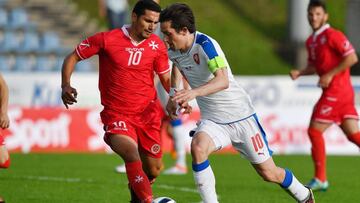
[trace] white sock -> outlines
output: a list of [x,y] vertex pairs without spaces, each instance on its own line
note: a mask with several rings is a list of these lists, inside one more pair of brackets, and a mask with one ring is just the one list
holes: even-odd
[[286,169],[284,169],[285,171],[285,178],[282,184],[281,183],[282,187],[289,191],[296,200],[301,201],[305,200],[308,197],[309,193],[309,189],[307,189],[304,185],[300,183],[290,170]]
[[204,162],[199,164],[193,164],[193,171],[195,182],[201,197],[203,201],[203,203],[218,203],[215,186],[215,177],[208,160]]
[[181,124],[181,120],[177,120],[172,122],[173,128],[173,134],[175,149],[177,156],[176,165],[180,165],[181,166],[186,167],[186,151],[185,140],[187,135],[184,133],[187,132],[183,129],[183,125]]

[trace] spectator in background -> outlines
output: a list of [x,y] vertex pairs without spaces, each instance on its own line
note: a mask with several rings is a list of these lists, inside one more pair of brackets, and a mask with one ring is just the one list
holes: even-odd
[[121,28],[122,26],[128,22],[128,12],[129,14],[128,8],[129,10],[128,0],[99,0],[99,15],[102,17],[106,17],[108,23],[109,29]]
[[[8,110],[8,102],[9,94],[8,87],[4,79],[0,73],[0,128],[5,129],[9,127],[9,123]],[[0,168],[8,168],[10,165],[10,157],[5,145],[3,134],[0,131]],[[0,200],[1,202],[1,197]]]
[[290,75],[294,81],[301,76],[316,74],[320,76],[318,84],[323,90],[322,95],[315,106],[313,110],[308,133],[312,146],[311,153],[315,169],[314,177],[307,185],[314,190],[320,190],[325,191],[329,186],[326,173],[326,155],[325,144],[323,134],[334,122],[343,130],[349,140],[360,147],[360,133],[358,125],[358,114],[355,108],[354,94],[354,90],[351,83],[350,72],[350,67],[357,63],[358,59],[355,50],[343,33],[330,27],[327,22],[328,18],[328,14],[324,3],[320,1],[311,1],[308,7],[308,18],[310,26],[312,27],[313,33],[306,41],[306,45],[308,53],[308,64],[306,68],[301,70],[291,70]]

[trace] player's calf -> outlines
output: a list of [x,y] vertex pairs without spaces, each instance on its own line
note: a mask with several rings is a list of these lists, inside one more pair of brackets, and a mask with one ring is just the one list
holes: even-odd
[[6,148],[5,145],[4,141],[2,136],[0,134],[0,168],[8,168],[10,165],[10,157]]
[[134,162],[126,163],[126,170],[129,183],[131,188],[134,192],[136,197],[142,201],[140,202],[147,203],[151,203],[153,196],[152,197],[152,192],[149,180],[147,176],[143,170],[141,161],[136,161]]
[[359,147],[360,147],[360,132],[358,132],[347,136],[348,139]]

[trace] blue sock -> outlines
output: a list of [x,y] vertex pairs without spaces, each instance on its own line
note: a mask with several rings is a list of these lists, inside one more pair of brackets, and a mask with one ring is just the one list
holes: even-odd
[[291,184],[293,181],[293,176],[292,172],[288,169],[285,169],[285,177],[282,183],[281,182],[281,187],[286,188],[288,188]]
[[193,171],[198,172],[203,170],[207,168],[207,166],[208,168],[210,164],[209,160],[205,160],[205,161],[199,164],[197,164],[193,163],[192,166]]

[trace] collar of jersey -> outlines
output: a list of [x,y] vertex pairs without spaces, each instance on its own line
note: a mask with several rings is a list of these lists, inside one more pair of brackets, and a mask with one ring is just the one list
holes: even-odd
[[323,25],[320,29],[315,32],[314,32],[313,36],[314,34],[314,38],[315,37],[319,35],[327,29],[331,27],[330,26],[329,24],[324,24],[326,25]]
[[135,46],[138,46],[146,40],[147,39],[141,40],[143,41],[138,42],[132,39],[127,29],[130,28],[131,25],[130,24],[126,24],[125,26],[124,24],[122,28],[121,28],[125,36],[126,36],[130,39],[131,43]]

